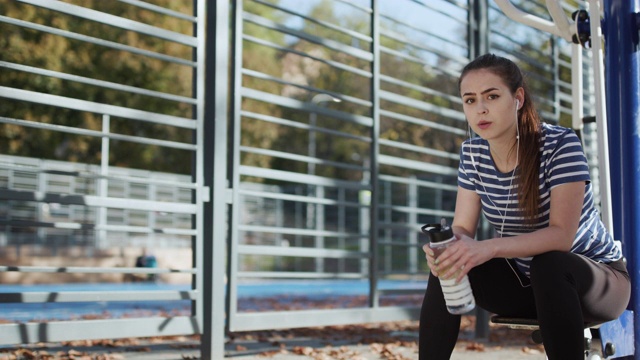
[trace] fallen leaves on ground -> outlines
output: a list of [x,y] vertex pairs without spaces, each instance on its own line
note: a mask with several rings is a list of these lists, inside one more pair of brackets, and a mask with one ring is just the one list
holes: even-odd
[[[294,354],[306,356],[314,360],[363,360],[367,358],[352,347],[343,345],[360,345],[357,349],[378,355],[379,360],[401,360],[416,359],[418,350],[417,338],[419,321],[396,321],[391,322],[259,331],[236,332],[227,334],[227,345],[237,353],[253,351],[247,344],[259,344],[259,357],[269,358],[281,354]],[[22,348],[14,348],[0,349],[0,360],[34,359],[41,360],[68,360],[117,360],[124,359],[122,352],[151,352],[153,344],[167,344],[176,349],[199,349],[199,336],[195,336],[185,336],[68,341],[52,345],[33,344]],[[320,297],[283,296],[272,299],[258,298],[244,298],[239,300],[239,311],[245,313],[267,311],[287,311],[305,309],[351,308],[367,306],[368,297],[360,296],[332,297],[331,301]],[[529,353],[544,352],[544,348],[531,342],[529,332],[492,324],[489,335],[488,344],[503,345],[525,344],[521,351]],[[460,325],[460,341],[465,347],[466,351],[486,351],[484,343],[474,341],[476,316],[463,316]],[[381,305],[405,306],[419,304],[422,299],[418,296],[403,296],[393,299],[381,298]],[[101,313],[87,318],[109,318],[109,313]],[[301,345],[301,339],[306,339],[315,346]],[[177,315],[178,310],[160,315],[164,316]],[[197,356],[182,355],[183,359],[197,359]],[[63,350],[51,351],[56,347]],[[128,314],[132,317],[139,314]]]
[[[172,336],[160,337],[141,338],[108,339],[67,341],[58,343],[41,344],[32,344],[28,347],[0,349],[0,360],[125,360],[123,353],[128,352],[136,352],[147,353],[153,351],[149,345],[160,343],[172,342],[172,346],[182,347],[174,344],[188,341],[199,340],[198,336]],[[182,355],[182,359],[199,359],[197,357]],[[193,348],[193,344],[185,344],[184,348]]]
[[[258,356],[268,358],[281,353],[289,353],[308,357],[314,360],[366,360],[359,350],[368,349],[372,353],[377,354],[379,359],[386,360],[410,360],[400,352],[409,350],[413,354],[417,353],[417,343],[418,321],[399,321],[393,322],[317,327],[277,330],[271,330],[231,333],[228,342],[237,349],[240,343],[253,343],[257,342],[277,347],[280,350],[269,350],[261,352]],[[307,339],[320,345],[315,347],[294,345],[298,342]],[[361,347],[345,346],[346,344],[353,345],[361,345]]]

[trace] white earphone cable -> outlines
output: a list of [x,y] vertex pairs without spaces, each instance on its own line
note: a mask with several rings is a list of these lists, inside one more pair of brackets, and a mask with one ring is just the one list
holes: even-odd
[[[520,138],[519,133],[518,114],[519,100],[516,100],[516,107],[515,111],[516,123],[516,138],[517,142],[516,147],[516,162],[510,181],[506,204],[504,210],[504,214],[502,213],[494,201],[490,197],[482,180],[473,156],[472,149],[473,142],[472,141],[470,125],[467,130],[469,141],[469,156],[481,184],[488,199],[502,218],[502,222],[500,232],[500,237],[503,237],[504,229],[508,207],[510,201],[513,179],[515,176],[516,169],[519,164],[519,146]],[[505,258],[505,260],[522,287],[528,287],[532,285],[523,283],[522,279],[519,274],[514,268],[508,258]]]
[[[504,211],[504,215],[500,210],[496,204],[489,195],[483,182],[479,171],[474,159],[472,151],[472,143],[470,129],[468,129],[469,140],[469,154],[474,168],[482,186],[487,197],[498,213],[502,217],[502,221],[500,233],[500,237],[502,237],[504,232],[504,226],[506,219],[506,215],[508,208],[510,198],[513,179],[515,176],[515,172],[516,168],[514,167],[513,173],[510,180],[509,191]],[[518,280],[522,287],[528,287],[532,285],[526,284],[523,282],[521,277],[509,260],[510,259],[505,258],[505,260],[512,271]],[[519,131],[517,126],[517,132],[516,167],[518,166],[519,158]]]

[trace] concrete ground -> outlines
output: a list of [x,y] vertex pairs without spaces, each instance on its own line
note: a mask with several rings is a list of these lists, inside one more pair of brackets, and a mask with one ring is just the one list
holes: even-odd
[[[417,322],[386,323],[280,330],[233,333],[226,339],[224,359],[233,360],[418,360],[417,335]],[[135,360],[179,360],[200,359],[199,341],[198,337],[173,337],[167,338],[107,340],[93,341],[78,341],[59,344],[34,344],[23,347],[0,349],[0,360],[29,359]],[[488,339],[475,339],[471,330],[473,324],[463,324],[459,340],[452,356],[451,360],[546,360],[542,347],[531,342],[528,330],[516,330],[492,325]]]
[[[290,341],[291,346],[283,347],[263,343],[245,344],[240,351],[237,346],[227,346],[224,359],[231,360],[393,360],[416,360],[418,356],[416,345],[390,344],[357,344],[339,343],[329,345],[314,339],[297,339]],[[183,344],[143,344],[139,347],[118,348],[78,347],[71,349],[53,346],[45,350],[32,348],[5,354],[0,352],[0,360],[29,359],[69,359],[102,360],[193,360],[200,359],[199,343],[195,342],[190,347]],[[488,343],[483,341],[470,344],[464,341],[457,346],[451,358],[453,360],[542,360],[547,359],[539,348],[524,344],[504,346]]]

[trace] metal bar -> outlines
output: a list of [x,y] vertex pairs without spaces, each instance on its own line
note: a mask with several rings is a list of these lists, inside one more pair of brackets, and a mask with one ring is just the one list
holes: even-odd
[[422,93],[445,99],[453,103],[460,104],[462,107],[462,102],[459,96],[456,96],[445,93],[437,89],[433,89],[422,86],[406,81],[401,80],[382,74],[380,76],[381,82],[383,82],[401,86],[412,90],[416,90]]
[[15,19],[0,15],[0,22],[2,22],[52,34],[68,38],[98,45],[148,57],[192,67],[197,66],[194,62],[138,48],[84,35],[75,33],[25,21]]
[[329,49],[341,52],[366,61],[372,61],[371,52],[366,51],[331,40],[295,30],[283,25],[274,22],[270,20],[257,15],[245,12],[243,15],[243,19],[260,26],[282,32],[283,33],[300,38],[315,44],[323,46]]
[[238,189],[237,191],[240,195],[272,199],[310,203],[338,206],[349,207],[358,207],[362,206],[360,203],[351,201],[344,201],[336,200],[325,198],[310,198],[305,195],[294,195],[279,193],[268,192],[248,190],[244,189]]
[[[268,115],[256,113],[248,111],[240,111],[241,116],[254,119],[268,122],[281,125],[302,129],[310,130],[313,126],[295,121],[283,119]],[[316,127],[312,128],[318,132],[322,133],[365,142],[371,142],[370,138],[364,136],[356,135],[331,129]]]
[[6,219],[0,219],[0,225],[4,226],[27,227],[38,227],[64,229],[83,230],[108,231],[119,232],[130,232],[137,233],[158,234],[192,236],[196,235],[197,231],[193,229],[167,228],[117,225],[104,225],[84,223],[68,222],[56,222],[34,221],[14,219],[4,220]]
[[392,48],[381,47],[380,52],[388,54],[388,55],[400,58],[420,64],[425,66],[429,66],[429,70],[435,73],[446,75],[453,77],[457,76],[455,72],[446,67],[431,67],[427,61],[420,58],[414,55],[410,55],[403,52],[391,49]]
[[440,107],[418,100],[401,95],[392,93],[387,91],[380,90],[380,98],[389,101],[402,105],[409,106],[417,109],[422,110],[440,115],[462,122],[466,122],[464,114],[459,111],[449,109]]
[[42,93],[2,86],[0,86],[0,96],[11,99],[48,105],[55,104],[61,107],[98,114],[107,114],[107,115],[154,123],[191,129],[195,129],[197,123],[190,119],[123,107],[70,98],[61,96]]
[[384,139],[380,139],[380,145],[391,147],[396,149],[400,149],[407,150],[412,152],[426,154],[447,159],[454,160],[458,160],[459,157],[458,154],[450,153],[421,146],[410,144]]
[[[96,195],[101,197],[108,196],[108,180],[104,179],[98,179],[96,185]],[[107,209],[104,207],[99,207],[96,211],[96,222],[100,225],[106,225],[108,222],[108,218]],[[101,176],[108,176],[109,172],[109,156],[101,156],[99,172]],[[96,238],[96,245],[98,248],[107,247],[104,242],[107,238],[106,230],[96,230],[95,236]],[[111,117],[108,115],[102,115],[102,130],[103,134],[107,135],[110,133],[111,123],[110,124]],[[110,139],[106,136],[101,139],[101,148],[102,154],[110,154]]]
[[402,158],[386,155],[379,154],[379,164],[391,165],[404,168],[435,173],[437,174],[450,175],[452,176],[457,175],[457,168],[453,168],[434,164],[426,163],[422,161],[410,160]]
[[[521,23],[532,27],[555,35],[560,37],[564,37],[564,35],[554,22],[541,18],[525,12],[515,7],[510,0],[494,0],[496,3],[505,14],[512,19]],[[570,35],[567,41],[571,41]]]
[[335,237],[342,236],[354,238],[358,238],[366,236],[365,234],[343,232],[324,230],[309,229],[305,228],[301,229],[295,228],[287,228],[279,226],[269,226],[247,225],[239,225],[238,230],[245,231],[259,232],[263,233],[280,234],[291,234],[313,236],[321,235],[326,236],[333,236]]
[[[396,34],[388,31],[383,34],[397,42],[404,44],[406,46],[414,48],[421,51],[427,51],[433,54],[435,54],[445,59],[451,60],[461,66],[463,66],[467,59],[448,52],[442,51],[434,46],[421,44],[421,43],[404,38],[398,34]],[[407,55],[388,47],[381,47],[381,51],[385,53],[404,56],[408,56]],[[435,69],[433,70],[445,74],[454,75],[454,72],[447,69]],[[417,57],[406,57],[421,63],[428,64]],[[434,36],[432,36],[438,38],[440,37]],[[447,43],[451,43],[449,40]]]
[[[227,215],[227,191],[229,186],[227,176],[229,153],[227,142],[229,134],[229,100],[234,101],[234,95],[229,94],[230,74],[232,50],[229,38],[237,39],[239,35],[231,30],[233,23],[230,23],[231,5],[229,1],[208,1],[200,0],[198,8],[198,12],[203,20],[198,23],[198,38],[201,43],[198,54],[198,63],[202,65],[198,72],[198,97],[201,101],[199,117],[202,125],[202,166],[204,184],[211,189],[211,200],[203,204],[202,220],[203,232],[198,244],[201,255],[197,257],[198,267],[203,270],[198,277],[204,281],[199,283],[203,288],[202,318],[204,330],[201,339],[201,355],[203,360],[224,359],[225,339],[225,329],[229,320],[227,299],[228,291],[220,291],[228,286],[225,282],[227,275],[228,257],[226,224],[230,219]],[[234,11],[238,11],[239,2],[235,1]]]
[[414,289],[379,289],[378,292],[382,295],[420,295],[424,294],[425,290],[424,288],[418,288]]
[[240,331],[270,329],[278,329],[302,327],[314,327],[320,324],[327,326],[360,323],[383,322],[403,320],[413,320],[419,318],[420,307],[385,307],[370,309],[357,308],[345,309],[334,309],[278,312],[243,313],[236,315],[236,320],[230,330],[233,331]]
[[[404,213],[408,214],[412,212],[416,212],[422,215],[433,215],[444,214],[444,213],[448,214],[452,214],[453,212],[436,209],[432,209],[426,208],[423,209],[419,208],[414,208],[409,206],[389,205],[385,204],[380,206],[381,209],[393,211],[397,213]],[[391,226],[388,224],[395,224],[392,226],[401,230],[404,226],[400,224],[390,222],[386,223],[385,221],[384,225]]]
[[238,245],[238,254],[249,255],[259,255],[282,256],[311,257],[340,258],[368,258],[369,254],[361,252],[333,249],[309,248],[302,248],[270,246],[250,245]]
[[241,95],[244,97],[286,107],[308,111],[314,111],[318,113],[338,119],[364,126],[371,126],[372,118],[360,115],[351,114],[335,110],[290,98],[285,97],[248,88],[244,87],[241,90]]
[[[403,26],[413,30],[417,32],[440,40],[444,42],[452,43],[461,47],[466,47],[468,44],[460,42],[455,42],[451,39],[448,39],[427,30],[413,25],[413,24],[406,22],[389,15],[385,15],[381,14],[381,18]],[[398,37],[393,35],[396,33],[391,32],[389,29],[381,28],[381,34],[394,39]],[[461,24],[461,25],[465,25],[465,22],[463,20],[453,17],[449,17],[453,20]],[[448,16],[444,12],[443,15]]]
[[[604,55],[602,45],[602,30],[600,26],[600,22],[595,19],[590,21],[591,37],[592,60],[594,79],[594,90],[597,130],[598,134],[598,158],[600,190],[600,205],[602,212],[602,219],[605,225],[612,235],[617,239],[621,232],[616,232],[612,217],[612,211],[611,198],[612,190],[610,185],[611,179],[609,164],[609,149],[607,92],[605,89],[605,72]],[[592,16],[599,19],[602,12],[598,1],[591,0],[590,4]],[[635,90],[639,89],[636,85]],[[626,39],[628,42],[632,39]]]
[[153,26],[117,16],[84,7],[63,2],[58,1],[38,0],[18,0],[18,1],[67,14],[112,26],[167,40],[194,47],[197,45],[197,40],[193,37]]
[[[614,196],[613,203],[614,231],[623,243],[623,252],[628,262],[627,266],[631,277],[631,299],[629,307],[634,313],[634,338],[635,348],[634,359],[640,359],[640,282],[638,278],[640,271],[639,259],[640,253],[640,178],[640,116],[640,54],[637,49],[639,29],[637,19],[640,8],[640,2],[636,0],[602,0],[605,22],[603,26],[603,33],[605,40],[605,58],[607,62],[605,69],[606,85],[607,117],[610,121],[609,144],[618,144],[609,148],[610,154],[611,164],[612,179],[617,179],[611,185],[611,192]],[[598,20],[591,18],[592,23]]]
[[311,54],[300,51],[287,47],[285,47],[269,41],[244,34],[242,38],[248,41],[275,49],[281,51],[294,54],[320,62],[332,67],[356,74],[362,76],[366,78],[371,78],[371,73],[367,71],[335,61],[329,59],[325,59],[314,56]]
[[322,26],[326,28],[340,32],[349,36],[355,38],[369,42],[373,41],[371,37],[362,34],[343,27],[338,26],[329,22],[316,19],[305,15],[298,12],[292,11],[283,7],[272,4],[266,1],[258,0],[254,0],[254,2],[264,5],[301,18],[314,23]]
[[242,175],[249,175],[284,181],[333,187],[343,187],[353,189],[364,189],[367,187],[359,182],[341,180],[325,177],[290,172],[278,170],[267,169],[249,166],[239,166],[239,173]]
[[415,179],[409,179],[396,176],[386,175],[380,175],[380,180],[391,183],[406,184],[416,184],[423,187],[443,190],[447,190],[455,192],[457,191],[457,186],[444,183],[440,183],[432,181],[428,181]]
[[0,266],[0,272],[49,273],[94,273],[125,274],[129,273],[152,274],[187,273],[195,273],[196,269],[182,269],[160,268],[132,268],[120,267],[116,268],[94,267],[61,267],[39,266]]
[[362,170],[363,166],[343,163],[302,155],[293,154],[285,152],[244,146],[240,147],[241,152],[246,153],[250,153],[291,160],[302,162],[310,164],[315,164],[335,167],[338,168],[354,170]]
[[238,249],[240,238],[239,226],[242,213],[239,190],[241,186],[240,178],[241,174],[240,166],[241,162],[240,151],[242,127],[242,105],[243,101],[242,86],[243,55],[244,49],[243,37],[245,28],[243,19],[244,7],[244,1],[235,1],[232,17],[233,21],[232,28],[234,33],[233,44],[232,72],[233,76],[231,87],[234,95],[231,104],[232,116],[230,120],[229,152],[230,156],[228,170],[230,175],[231,201],[232,205],[229,211],[228,238],[227,260],[228,265],[227,302],[227,329],[231,329],[237,320],[238,304],[238,275],[240,264]]
[[378,245],[379,237],[379,198],[378,194],[381,189],[379,178],[380,168],[380,146],[379,142],[381,129],[381,117],[380,113],[382,96],[380,74],[381,76],[380,7],[379,0],[371,0],[371,6],[372,10],[371,19],[371,33],[374,40],[370,47],[371,55],[371,66],[373,76],[371,80],[371,98],[374,105],[372,109],[372,122],[370,132],[372,141],[369,156],[369,180],[371,192],[369,212],[368,216],[369,224],[369,242],[368,246],[370,257],[368,265],[369,277],[369,285],[368,306],[380,311],[379,304],[379,294],[377,293],[378,283],[379,249]]
[[140,337],[165,336],[198,334],[202,331],[194,317],[178,316],[180,317],[158,317],[76,321],[60,321],[37,323],[5,324],[0,324],[0,345],[6,345],[47,342],[58,342],[82,339],[94,339]]
[[[453,17],[444,11],[437,7],[429,4],[429,2],[414,0],[409,0],[412,2],[419,5],[438,13],[444,16],[448,17],[453,20],[457,19]],[[444,1],[463,9],[468,10],[468,6],[464,3],[455,1],[447,0]]]
[[121,2],[125,3],[141,8],[153,11],[162,14],[188,21],[195,23],[197,22],[197,17],[192,16],[178,12],[167,9],[163,7],[151,4],[143,1],[137,0],[118,0]]
[[441,124],[437,122],[414,117],[385,110],[381,109],[380,114],[382,116],[389,117],[394,119],[403,121],[432,128],[445,131],[450,133],[464,136],[467,132],[465,130],[450,126]]
[[[342,101],[349,102],[369,107],[372,105],[370,101],[360,99],[355,97],[337,93],[331,92],[313,87],[299,84],[260,72],[253,70],[247,69],[243,69],[242,74],[265,80],[272,81],[280,84],[292,86],[309,91],[310,92],[315,92],[329,95]],[[312,105],[315,105],[312,101]]]
[[[410,243],[399,241],[379,241],[379,245],[384,245],[397,247],[401,247],[409,249],[414,249],[419,247],[421,246],[411,243]],[[418,227],[419,227],[420,224],[414,223],[413,226],[414,227],[406,226],[406,230],[414,229]],[[384,229],[388,229],[388,227],[382,226],[379,228]]]
[[101,197],[89,195],[82,195],[74,194],[70,195],[53,193],[42,193],[35,191],[28,191],[5,189],[0,189],[0,199],[41,202],[68,204],[91,206],[97,207],[102,206],[123,209],[153,211],[162,211],[176,213],[186,213],[191,214],[196,212],[196,206],[192,204],[153,201],[138,199],[134,202],[129,199],[116,198],[110,197]]
[[101,131],[91,130],[38,122],[0,117],[0,123],[7,123],[27,127],[81,135],[121,140],[143,144],[186,150],[196,150],[196,146],[191,144],[181,143],[172,141],[152,139],[141,137],[117,134],[112,133],[106,134]]
[[[122,175],[105,175],[101,173],[97,173],[78,171],[66,171],[54,168],[49,168],[46,166],[52,166],[51,163],[37,159],[37,164],[33,166],[17,165],[12,163],[4,162],[12,159],[14,157],[7,155],[0,155],[0,163],[2,169],[15,170],[26,172],[32,172],[36,174],[45,173],[76,177],[86,179],[101,179],[136,183],[143,184],[151,184],[168,186],[186,189],[195,189],[198,185],[189,182],[189,176],[164,173],[145,172],[145,177],[138,177]],[[157,179],[158,176],[168,176],[179,179],[175,181]],[[98,168],[96,171],[100,171]]]
[[281,279],[363,279],[367,278],[360,273],[334,272],[317,273],[317,272],[287,271],[240,271],[236,274],[238,278],[258,278]]
[[371,14],[372,10],[368,7],[363,5],[355,4],[357,3],[352,2],[352,0],[335,0],[335,1],[351,7],[364,12],[368,14]]
[[49,292],[30,292],[8,293],[0,293],[0,303],[57,303],[80,302],[128,301],[163,301],[194,300],[197,292],[193,291],[128,291],[71,291]]
[[0,61],[0,68],[3,68],[31,73],[46,76],[62,79],[109,89],[118,90],[162,99],[190,104],[194,104],[197,102],[193,99],[188,97],[160,92],[117,83],[70,74],[44,69],[18,64],[8,62],[4,61]]

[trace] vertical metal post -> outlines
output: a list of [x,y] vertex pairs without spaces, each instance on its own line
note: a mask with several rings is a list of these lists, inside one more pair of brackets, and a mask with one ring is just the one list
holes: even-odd
[[[232,38],[231,63],[230,67],[232,76],[231,81],[231,106],[228,136],[228,147],[229,151],[228,172],[231,189],[240,189],[240,180],[239,171],[241,162],[240,149],[242,130],[242,97],[240,93],[242,88],[242,83],[244,27],[243,17],[244,11],[244,2],[240,0],[232,0],[233,6],[231,17],[232,21],[231,27],[233,32]],[[241,241],[239,228],[241,215],[241,208],[244,203],[238,191],[233,191],[231,195],[232,206],[229,212],[228,227],[227,272],[228,276],[227,291],[227,328],[233,330],[238,313],[238,288],[237,284],[240,258],[238,248]],[[261,204],[264,208],[264,199],[260,199]]]
[[378,240],[379,236],[378,232],[379,190],[379,169],[378,165],[380,122],[380,99],[379,94],[380,82],[380,11],[379,0],[371,0],[372,8],[372,19],[371,26],[372,46],[371,51],[373,55],[372,66],[371,92],[372,108],[372,123],[371,136],[370,161],[369,165],[371,193],[370,212],[370,226],[369,231],[370,247],[369,268],[370,272],[369,283],[370,287],[369,302],[369,307],[378,307],[379,303],[379,298],[377,290],[378,276],[377,278],[378,256]]
[[474,59],[479,56],[488,52],[489,47],[488,26],[488,7],[487,0],[468,0],[468,37],[469,50],[468,54],[470,59]]
[[202,251],[197,257],[196,262],[203,292],[201,308],[203,312],[201,316],[203,329],[201,340],[201,356],[202,360],[224,359],[225,317],[225,279],[227,256],[226,248],[227,180],[227,156],[228,110],[229,58],[230,46],[229,42],[230,26],[229,15],[230,1],[209,1],[199,0],[197,4],[198,15],[197,88],[198,108],[197,120],[204,122],[199,129],[199,153],[203,153],[202,163],[204,188],[197,193],[211,192],[212,198],[202,202],[202,234],[198,242]]
[[[345,206],[346,199],[345,188],[338,188],[338,203],[339,203],[337,216],[338,216],[337,222],[338,224],[338,233],[342,234],[346,233],[346,204]],[[338,261],[338,267],[337,265],[338,272],[342,273],[346,272],[345,263],[345,258],[340,258],[336,261]],[[346,249],[346,240],[344,236],[340,235],[337,240],[338,240],[338,249]]]
[[[309,115],[309,133],[308,156],[313,159],[307,164],[307,173],[310,175],[316,175],[317,139],[316,129],[317,127],[317,112],[314,108]],[[313,229],[317,232],[324,230],[324,205],[316,203],[315,204],[307,203],[307,216],[306,223],[307,229]],[[320,93],[313,96],[311,102],[315,107],[322,103],[331,102],[339,103],[342,100],[325,93]],[[324,186],[318,185],[310,185],[308,195],[316,199],[320,199],[324,198]],[[315,273],[323,273],[324,269],[325,257],[315,257]],[[322,249],[325,247],[323,235],[315,235],[314,240],[314,245],[315,249]]]
[[[106,178],[109,174],[110,141],[108,136],[110,132],[110,115],[103,114],[102,119],[102,130],[103,136],[101,140],[101,150],[100,177],[97,182],[97,195],[100,197],[108,197],[108,181]],[[107,208],[101,205],[101,206],[97,208],[97,219],[96,224],[99,229],[95,232],[96,236],[95,245],[96,249],[101,249],[105,247],[107,242],[107,233],[104,227],[107,223]]]
[[630,307],[634,312],[634,325],[635,359],[640,359],[640,267],[638,263],[640,255],[640,247],[638,243],[640,235],[640,112],[639,108],[640,88],[640,61],[638,16],[639,0],[604,0],[604,20],[603,31],[605,39],[605,46],[607,98],[607,113],[610,124],[609,141],[611,145],[610,152],[611,163],[612,194],[616,194],[613,200],[613,207],[615,233],[621,236],[624,252],[628,262],[628,269],[631,276],[632,288]]
[[[611,178],[609,148],[611,144],[608,133],[608,115],[606,109],[606,99],[604,61],[604,56],[602,48],[602,30],[598,25],[602,14],[601,3],[599,0],[590,0],[589,4],[591,17],[598,19],[590,21],[593,72],[595,107],[597,123],[597,131],[599,135],[597,139],[599,177],[600,199],[600,205],[602,212],[602,220],[615,239],[620,237],[619,227],[618,229],[613,225],[611,205]],[[615,167],[620,164],[614,164]]]
[[[488,52],[490,47],[488,17],[488,0],[468,0],[469,7],[468,18],[468,29],[469,49],[468,53],[470,59],[474,59],[479,56]],[[476,319],[475,338],[488,338],[489,330],[489,319],[488,312],[478,307],[475,310]],[[480,222],[482,226],[488,226],[488,222],[484,220]],[[486,233],[479,233],[478,237],[484,237]]]
[[[419,194],[417,182],[417,178],[414,174],[409,177],[411,181],[408,185],[408,194],[407,205],[411,210],[408,215],[407,223],[413,225],[415,224],[415,228],[419,228],[418,219],[418,215],[416,210],[419,206],[418,198]],[[407,249],[407,255],[408,261],[407,268],[410,273],[417,273],[418,269],[418,252],[419,248],[418,239],[419,231],[411,231],[408,236],[409,245]]]

